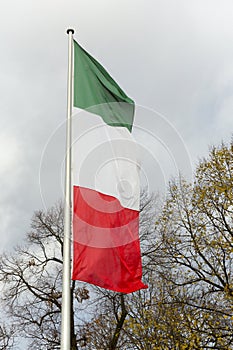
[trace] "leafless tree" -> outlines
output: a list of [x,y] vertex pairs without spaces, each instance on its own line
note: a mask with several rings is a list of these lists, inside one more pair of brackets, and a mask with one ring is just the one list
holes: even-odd
[[[62,265],[63,209],[60,203],[46,212],[40,211],[35,212],[31,225],[32,229],[27,235],[24,244],[15,248],[12,253],[5,253],[0,258],[0,279],[3,286],[4,285],[2,298],[5,305],[5,309],[12,322],[14,329],[17,329],[17,336],[24,337],[29,340],[29,346],[39,350],[46,349],[56,350],[60,348],[61,300],[62,295],[61,291]],[[74,281],[71,286],[72,308],[72,316],[78,307],[77,305],[83,305],[78,309],[81,313],[85,302],[89,297],[88,290],[84,287],[76,288]],[[78,349],[77,340],[77,324],[72,317],[71,337],[72,341],[72,350]]]
[[[26,236],[25,241],[11,252],[4,253],[0,258],[0,280],[3,286],[2,300],[7,314],[17,332],[14,336],[25,337],[28,341],[29,347],[40,350],[46,349],[55,350],[60,348],[61,301],[62,297],[61,287],[62,271],[63,227],[63,205],[59,203],[47,211],[36,211],[32,219],[31,230]],[[95,322],[108,312],[111,319],[111,331],[106,338],[105,348],[112,349],[117,349],[117,344],[121,343],[120,335],[127,313],[125,298],[122,294],[114,293],[88,286],[84,284],[73,281],[71,285],[72,317],[71,328],[72,350],[80,348],[87,348],[89,343],[93,340],[90,336],[91,322]],[[142,212],[148,213],[148,209],[153,210],[149,199],[144,195]],[[145,230],[149,229],[149,217],[144,222],[144,229],[142,233],[142,243],[147,247]]]

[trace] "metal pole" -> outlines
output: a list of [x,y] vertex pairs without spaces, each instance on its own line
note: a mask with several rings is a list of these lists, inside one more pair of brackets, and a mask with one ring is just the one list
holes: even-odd
[[71,123],[72,111],[72,92],[73,58],[73,39],[74,29],[68,29],[67,33],[69,37],[68,50],[68,75],[67,98],[67,112],[66,135],[66,157],[65,180],[65,192],[64,215],[64,227],[63,250],[63,268],[62,291],[62,308],[61,331],[61,350],[70,350],[71,340],[71,294],[71,236],[72,214],[72,198],[71,175],[71,133],[72,127]]

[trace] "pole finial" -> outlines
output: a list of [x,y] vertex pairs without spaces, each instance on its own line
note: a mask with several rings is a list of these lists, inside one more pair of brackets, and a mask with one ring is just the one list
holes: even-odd
[[67,28],[67,33],[68,35],[71,31],[72,34],[74,34],[74,30],[70,28],[68,30]]

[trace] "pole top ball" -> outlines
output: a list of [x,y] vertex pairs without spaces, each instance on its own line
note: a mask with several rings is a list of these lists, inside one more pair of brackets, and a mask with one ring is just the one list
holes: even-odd
[[67,33],[68,35],[71,31],[72,34],[74,34],[74,30],[70,28],[68,30],[67,28]]

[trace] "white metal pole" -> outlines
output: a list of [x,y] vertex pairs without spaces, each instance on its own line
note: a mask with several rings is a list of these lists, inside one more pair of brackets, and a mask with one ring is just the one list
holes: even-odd
[[73,55],[73,39],[74,29],[67,29],[68,39],[68,75],[67,98],[67,111],[66,134],[66,157],[65,180],[65,190],[64,213],[64,226],[63,249],[63,268],[62,291],[62,308],[61,331],[61,350],[70,350],[71,342],[71,294],[70,296],[71,288],[71,236],[72,214],[72,198],[71,175],[71,137],[72,127],[71,123],[72,111],[72,95]]

